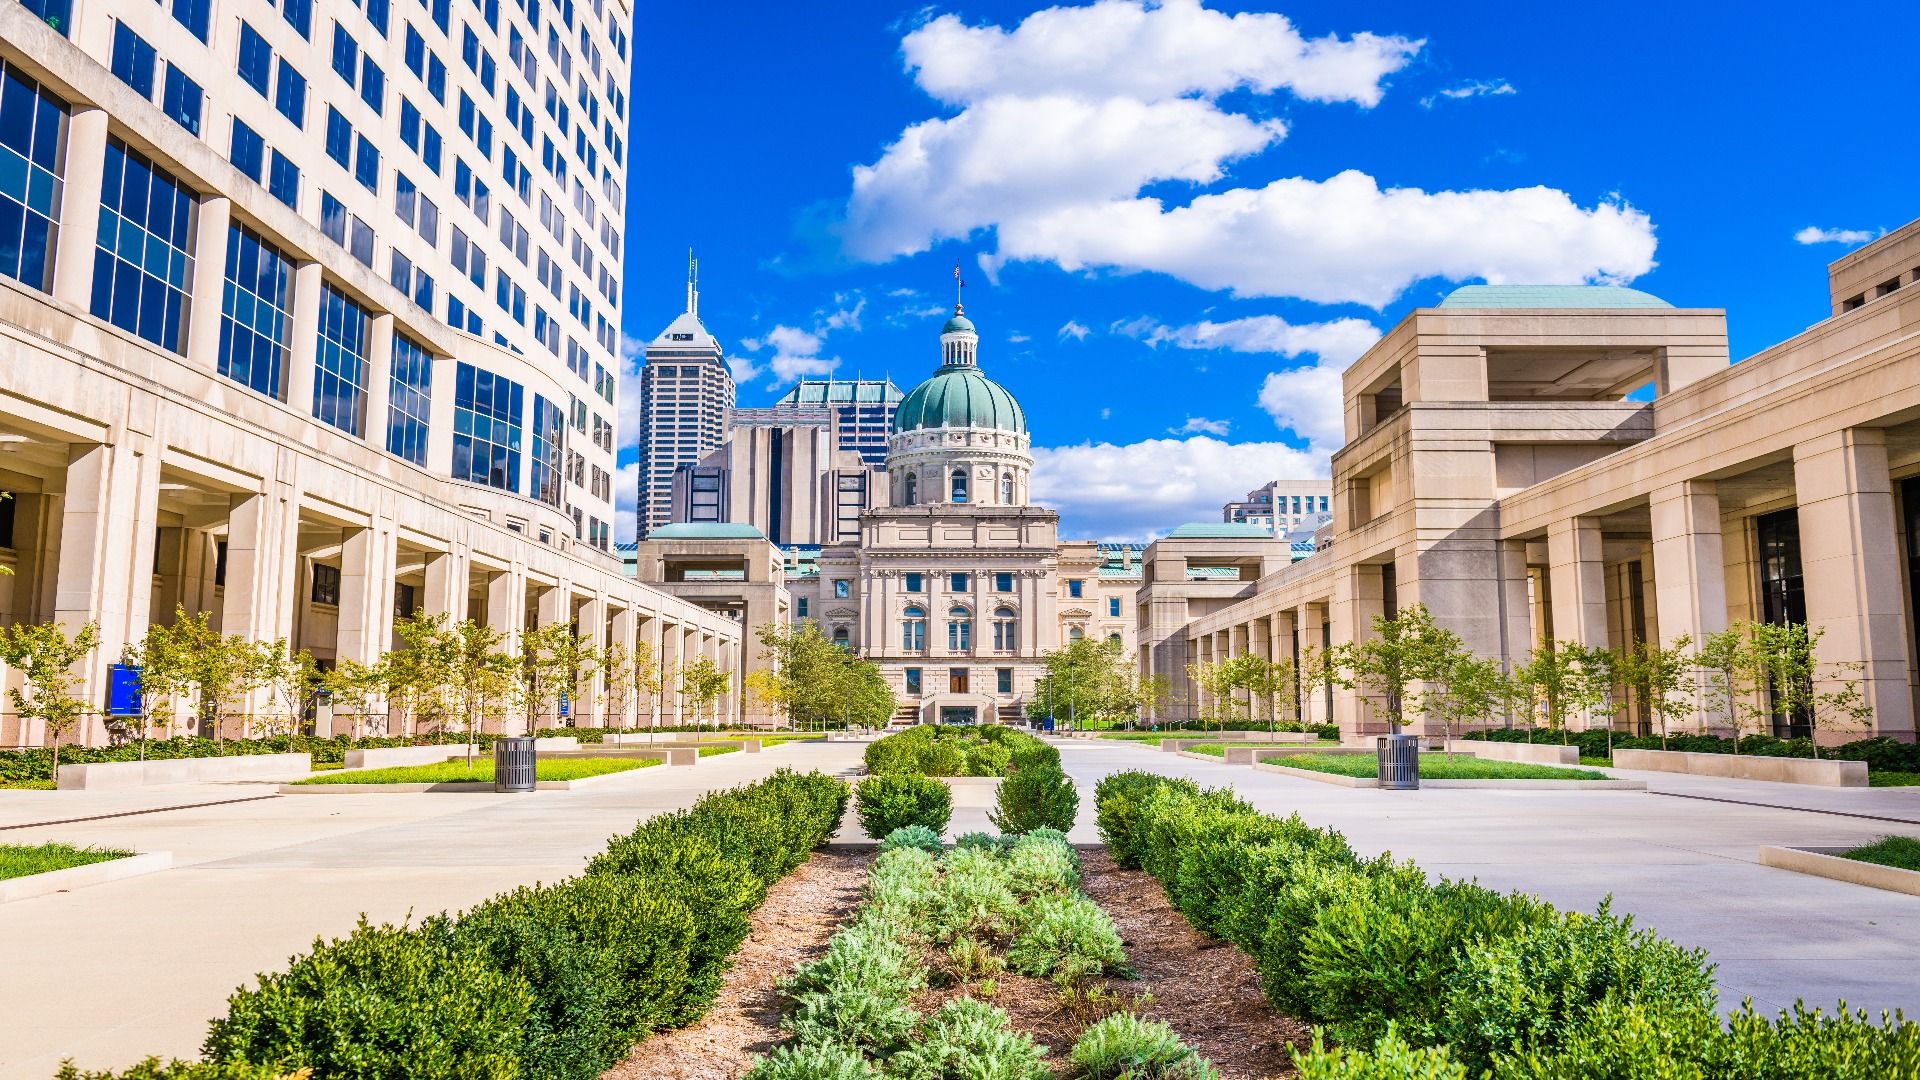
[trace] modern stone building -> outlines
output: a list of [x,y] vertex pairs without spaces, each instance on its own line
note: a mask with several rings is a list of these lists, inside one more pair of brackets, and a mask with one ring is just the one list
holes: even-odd
[[[533,624],[570,623],[598,641],[650,640],[736,668],[741,628],[729,619],[626,578],[611,548],[613,431],[631,11],[622,4],[313,8],[309,3],[143,4],[120,0],[0,5],[0,308],[0,489],[12,491],[0,521],[0,619],[99,625],[103,645],[85,664],[81,694],[104,705],[109,668],[153,620],[206,610],[223,631],[305,647],[324,662],[373,659],[391,646],[394,615],[419,610],[487,621],[511,639]],[[0,719],[0,745],[42,741],[10,715]],[[596,711],[596,700],[576,703],[575,718],[599,723]]]
[[1273,536],[1283,536],[1290,532],[1312,527],[1330,515],[1330,488],[1325,480],[1276,480],[1247,493],[1245,499],[1228,502],[1222,506],[1222,522],[1264,525]]
[[671,521],[700,524],[726,522],[749,525],[780,545],[813,545],[858,540],[860,513],[887,499],[885,473],[868,465],[857,451],[845,448],[837,433],[838,420],[830,411],[812,420],[799,410],[756,410],[782,421],[741,423],[739,409],[721,447],[673,473]]
[[693,466],[725,441],[737,390],[719,343],[698,318],[698,289],[690,269],[685,309],[647,346],[642,370],[639,487],[636,509],[637,535],[643,539],[654,529],[673,520],[673,488],[676,470]]
[[[1823,687],[1836,672],[1857,671],[1878,733],[1912,739],[1920,515],[1920,226],[1915,222],[1837,261],[1828,269],[1832,316],[1794,337],[1729,367],[1723,311],[1677,308],[1644,293],[1622,288],[1469,286],[1409,315],[1345,373],[1346,444],[1332,456],[1334,543],[1297,564],[1278,563],[1202,599],[1180,575],[1160,575],[1161,564],[1190,559],[1185,538],[1168,538],[1150,548],[1139,608],[1151,670],[1247,651],[1290,656],[1306,643],[1364,638],[1374,616],[1420,602],[1478,652],[1513,666],[1545,639],[1621,648],[1635,640],[1698,640],[1739,620],[1807,622],[1818,630]],[[1348,733],[1383,730],[1384,722],[1354,691],[1334,693],[1330,713]],[[1266,541],[1247,541],[1235,559],[1264,566]],[[1643,730],[1648,718],[1627,714],[1618,723]],[[1323,718],[1326,702],[1312,701],[1309,716]],[[1787,717],[1779,734],[1805,730]]]
[[734,425],[757,424],[782,427],[805,416],[811,422],[827,422],[832,426],[836,448],[856,453],[868,466],[884,467],[895,413],[903,394],[889,379],[831,379],[823,380],[801,380],[770,407],[734,410]]

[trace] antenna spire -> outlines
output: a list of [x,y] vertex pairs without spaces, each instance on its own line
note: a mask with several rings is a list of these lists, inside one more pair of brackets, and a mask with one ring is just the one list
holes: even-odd
[[686,309],[688,313],[697,315],[697,260],[694,255],[693,249],[689,247],[689,255]]

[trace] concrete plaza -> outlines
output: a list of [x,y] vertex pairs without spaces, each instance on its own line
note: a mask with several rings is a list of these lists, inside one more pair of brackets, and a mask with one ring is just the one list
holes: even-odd
[[[324,937],[346,933],[361,915],[381,922],[461,909],[512,886],[573,875],[614,834],[657,812],[683,807],[706,791],[751,781],[783,765],[847,775],[857,771],[863,743],[816,743],[706,759],[696,768],[654,768],[600,788],[522,796],[451,794],[273,797],[270,783],[201,784],[123,792],[0,792],[0,838],[9,843],[51,840],[173,852],[173,870],[0,907],[0,1079],[46,1080],[64,1056],[93,1068],[126,1065],[147,1054],[191,1056],[230,992]],[[1075,841],[1094,842],[1092,786],[1109,772],[1138,767],[1234,788],[1257,807],[1338,828],[1364,853],[1389,850],[1439,874],[1532,891],[1564,907],[1590,909],[1604,896],[1669,938],[1711,952],[1728,1003],[1750,995],[1761,1008],[1846,1001],[1870,1009],[1920,1006],[1909,958],[1920,954],[1920,899],[1760,866],[1757,849],[1764,844],[1831,846],[1866,842],[1890,833],[1920,836],[1920,790],[1824,790],[1776,784],[1642,774],[1652,792],[1373,791],[1344,789],[1114,742],[1061,741],[1063,762],[1083,791]],[[988,828],[983,790],[958,797],[952,832]]]

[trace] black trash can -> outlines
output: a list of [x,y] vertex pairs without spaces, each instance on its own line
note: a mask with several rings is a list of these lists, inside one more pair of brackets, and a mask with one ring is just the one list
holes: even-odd
[[1412,790],[1420,788],[1418,766],[1419,744],[1417,735],[1393,734],[1378,737],[1377,746],[1377,779],[1379,788],[1387,790]]
[[494,742],[495,792],[514,793],[531,792],[535,790],[536,776],[536,740],[532,737],[500,737]]

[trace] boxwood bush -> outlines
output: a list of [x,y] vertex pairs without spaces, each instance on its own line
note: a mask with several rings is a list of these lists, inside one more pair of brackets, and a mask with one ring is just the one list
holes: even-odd
[[932,776],[1003,776],[1011,770],[1037,764],[1059,764],[1058,750],[1041,739],[1016,729],[999,725],[973,727],[920,725],[882,738],[869,745],[863,756],[868,773],[912,772]]
[[[1240,947],[1254,958],[1266,995],[1280,1010],[1322,1026],[1344,1048],[1301,1057],[1303,1077],[1519,1077],[1920,1076],[1920,1032],[1896,1013],[1877,1026],[1858,1016],[1796,1012],[1771,1022],[1748,1011],[1722,1027],[1716,1016],[1714,982],[1703,953],[1681,948],[1601,908],[1593,913],[1564,913],[1529,895],[1496,893],[1469,882],[1431,881],[1412,863],[1359,858],[1337,833],[1258,813],[1227,791],[1205,791],[1188,782],[1138,772],[1109,775],[1095,788],[1099,829],[1119,862],[1151,872],[1197,928]],[[1676,1058],[1689,1064],[1670,1070],[1661,1063]]]
[[[1512,728],[1467,733],[1466,739],[1505,742],[1567,743],[1578,746],[1582,757],[1605,757],[1611,749],[1642,749],[1697,753],[1735,753],[1734,739],[1695,734],[1672,734],[1663,743],[1659,736],[1611,735],[1605,729],[1570,732],[1555,732],[1542,729]],[[1868,764],[1870,770],[1920,772],[1920,744],[1902,743],[1882,735],[1820,749],[1820,756],[1829,759],[1862,761]],[[1738,753],[1745,755],[1780,757],[1814,757],[1814,744],[1807,738],[1782,739],[1769,734],[1744,735],[1738,742]]]
[[883,839],[898,829],[919,825],[937,834],[943,832],[951,819],[952,805],[951,794],[946,784],[933,777],[911,772],[890,772],[866,778],[858,784],[856,810],[864,832],[871,838]]
[[989,817],[990,822],[1004,834],[1023,834],[1039,828],[1049,828],[1064,832],[1072,828],[1079,804],[1079,796],[1072,782],[1057,764],[1041,763],[1018,769],[999,783],[996,795],[996,809]]
[[770,886],[834,833],[846,806],[847,787],[832,777],[781,770],[763,782],[705,796],[687,811],[654,817],[611,843],[582,876],[555,885],[523,888],[484,902],[458,918],[436,915],[414,926],[362,925],[342,939],[317,941],[312,951],[230,997],[227,1016],[215,1021],[202,1048],[210,1066],[141,1065],[123,1080],[264,1080],[306,1068],[329,1078],[585,1078],[599,1076],[645,1034],[699,1017],[717,991],[725,962],[747,933],[749,915]]

